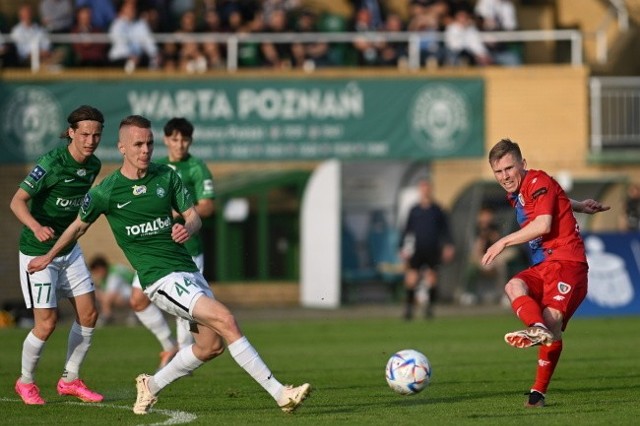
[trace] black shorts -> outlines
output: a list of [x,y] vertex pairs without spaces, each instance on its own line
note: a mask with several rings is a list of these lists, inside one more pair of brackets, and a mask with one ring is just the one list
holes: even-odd
[[435,270],[437,270],[440,264],[441,260],[441,254],[439,250],[436,251],[432,250],[417,250],[409,260],[409,268],[419,270],[425,267]]

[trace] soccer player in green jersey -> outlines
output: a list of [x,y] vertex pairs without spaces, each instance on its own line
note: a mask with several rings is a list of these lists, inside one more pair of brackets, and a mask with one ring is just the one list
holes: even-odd
[[[194,198],[194,208],[201,218],[210,217],[214,210],[214,202],[215,194],[212,175],[204,162],[190,154],[189,150],[192,144],[194,128],[191,122],[184,118],[175,117],[169,120],[164,127],[164,143],[167,147],[168,155],[156,161],[168,165],[176,171]],[[191,325],[180,317],[176,318],[177,324],[176,331],[177,341],[173,338],[171,330],[159,308],[153,304],[143,292],[139,280],[134,279],[130,303],[140,322],[154,334],[162,346],[160,354],[160,368],[167,364],[178,350],[192,344],[193,340],[190,330]],[[201,235],[197,232],[187,240],[184,244],[202,274],[204,269],[203,243]],[[180,219],[179,214],[174,211],[174,219]]]
[[[268,392],[284,412],[291,412],[297,408],[312,390],[309,384],[294,387],[281,384],[275,377],[237,325],[235,318],[226,306],[215,299],[209,286],[184,246],[185,242],[201,228],[201,220],[193,205],[191,195],[176,172],[168,166],[152,163],[153,139],[150,120],[138,115],[125,117],[120,124],[118,147],[123,156],[123,165],[88,192],[80,209],[79,215],[47,253],[31,261],[28,270],[32,273],[43,269],[63,250],[78,239],[101,214],[105,215],[118,244],[133,267],[137,270],[142,288],[152,302],[166,312],[197,324],[193,344],[180,350],[168,364],[153,375],[141,374],[136,379],[137,396],[133,409],[135,414],[146,414],[156,402],[160,391],[175,380],[189,374],[205,362],[224,353],[225,343],[233,359]],[[184,221],[173,221],[173,211],[179,212]]]
[[23,342],[21,375],[16,382],[15,389],[27,405],[41,405],[45,403],[35,382],[35,371],[46,342],[55,329],[58,317],[57,302],[60,298],[68,298],[75,311],[76,317],[69,334],[67,356],[63,374],[57,385],[57,393],[74,396],[86,402],[101,402],[103,396],[90,390],[79,377],[79,370],[90,346],[98,315],[94,287],[81,250],[78,244],[67,245],[52,258],[47,268],[31,275],[27,274],[27,265],[33,259],[48,252],[68,226],[77,217],[79,208],[85,196],[101,169],[101,163],[94,153],[100,142],[104,121],[103,114],[94,107],[84,105],[71,112],[67,119],[68,125],[61,137],[68,140],[68,144],[54,149],[37,160],[37,164],[21,183],[10,204],[11,210],[24,225],[19,245],[20,279],[26,307],[33,308],[34,327]]

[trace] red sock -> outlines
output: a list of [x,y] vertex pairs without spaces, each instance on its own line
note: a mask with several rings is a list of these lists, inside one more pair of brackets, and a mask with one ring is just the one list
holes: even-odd
[[544,394],[547,390],[549,384],[554,371],[558,363],[563,348],[562,340],[555,341],[549,346],[540,345],[538,352],[538,363],[535,382],[532,388]]
[[529,296],[525,295],[517,298],[511,303],[512,309],[518,318],[528,327],[538,323],[544,324],[540,306]]

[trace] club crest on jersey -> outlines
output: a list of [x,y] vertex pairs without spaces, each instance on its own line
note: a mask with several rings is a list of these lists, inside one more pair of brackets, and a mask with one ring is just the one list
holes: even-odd
[[523,206],[525,205],[524,198],[524,197],[521,192],[520,194],[519,192],[518,197],[518,202]]
[[76,173],[78,176],[83,177],[87,175],[87,170],[83,168],[79,169],[78,169]]
[[571,286],[568,284],[561,281],[559,281],[557,286],[558,290],[561,294],[566,294],[570,292],[571,290]]
[[135,185],[131,188],[133,189],[132,194],[135,196],[141,195],[146,193],[147,191],[147,187],[144,185]]
[[163,197],[167,194],[166,193],[165,189],[161,187],[157,187],[156,192],[157,196],[160,198],[165,198]]

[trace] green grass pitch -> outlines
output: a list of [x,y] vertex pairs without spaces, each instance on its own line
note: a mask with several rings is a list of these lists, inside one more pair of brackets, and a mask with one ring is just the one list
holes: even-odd
[[[242,329],[281,382],[299,384],[307,380],[313,387],[312,394],[294,415],[282,413],[271,398],[226,353],[165,389],[151,414],[136,417],[131,410],[135,395],[134,377],[141,372],[153,373],[158,361],[159,345],[143,327],[112,326],[98,329],[81,374],[89,386],[105,395],[105,402],[93,405],[56,395],[55,386],[63,366],[69,324],[60,324],[45,348],[36,377],[47,406],[24,406],[12,389],[19,374],[21,344],[28,330],[0,329],[0,425],[148,425],[152,424],[231,425],[266,424],[335,425],[521,425],[534,424],[557,425],[636,425],[640,418],[640,317],[592,318],[573,318],[565,335],[564,351],[547,396],[547,406],[541,409],[523,408],[524,394],[533,381],[537,349],[512,349],[501,340],[504,333],[521,327],[510,313],[477,316],[439,317],[430,321],[405,322],[398,318],[299,319],[247,320],[241,322]],[[394,351],[413,347],[429,356],[433,371],[431,385],[417,396],[399,396],[389,389],[384,378],[385,362]]]

